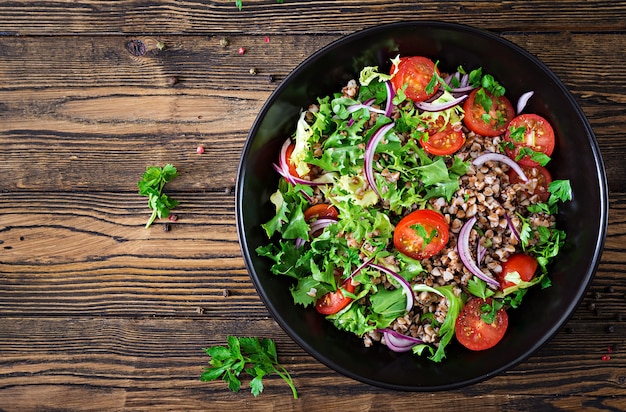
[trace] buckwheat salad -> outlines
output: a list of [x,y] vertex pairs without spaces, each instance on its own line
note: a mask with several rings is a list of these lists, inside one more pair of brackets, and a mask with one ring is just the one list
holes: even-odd
[[272,274],[294,278],[290,291],[295,304],[313,308],[340,329],[361,337],[365,346],[383,344],[396,352],[412,352],[440,363],[445,357],[445,348],[454,338],[468,350],[486,350],[497,344],[507,332],[509,310],[517,310],[530,287],[549,288],[548,266],[565,242],[565,233],[555,226],[559,202],[571,201],[571,188],[568,180],[553,180],[548,170],[555,143],[554,131],[546,119],[537,114],[523,112],[533,92],[520,96],[514,109],[500,83],[480,68],[467,71],[461,67],[444,74],[433,60],[422,56],[395,57],[388,72],[379,71],[378,67],[366,67],[352,80],[334,95],[321,97],[300,114],[293,135],[285,140],[273,169],[281,176],[275,193],[270,197],[277,214],[263,226],[269,241],[256,252],[272,260]]

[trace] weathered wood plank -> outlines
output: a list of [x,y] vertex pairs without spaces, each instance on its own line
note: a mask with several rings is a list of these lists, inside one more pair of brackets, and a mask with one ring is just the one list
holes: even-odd
[[[172,48],[158,51],[155,38],[143,37],[151,52],[137,59],[124,48],[128,38],[112,36],[89,39],[89,52],[71,53],[69,46],[81,41],[78,37],[26,38],[0,38],[0,89],[2,93],[0,139],[3,155],[0,171],[13,177],[0,183],[2,190],[130,190],[128,177],[138,175],[146,165],[172,162],[190,175],[180,180],[187,189],[214,190],[232,185],[236,174],[236,162],[248,131],[265,100],[281,80],[310,53],[333,40],[334,36],[284,36],[277,47],[258,36],[234,36],[231,46],[223,50],[217,38],[193,37],[169,37],[164,40]],[[594,129],[604,155],[611,191],[625,191],[626,183],[621,151],[626,144],[626,138],[621,131],[626,121],[626,70],[617,51],[626,49],[626,37],[619,34],[508,34],[508,38],[539,57],[560,76],[580,103]],[[54,174],[44,177],[25,167],[25,162],[35,161]],[[118,173],[103,173],[99,170],[104,158],[120,166]],[[238,44],[250,45],[247,53],[240,57],[236,51]],[[194,149],[199,145],[205,145],[206,155],[197,156]],[[181,81],[172,86],[166,82],[169,76],[177,76]],[[267,73],[277,75],[275,83],[268,82]],[[256,76],[249,73],[251,66],[260,70]],[[552,46],[556,43],[562,45],[559,52]],[[107,178],[106,184],[97,177]]]
[[[248,276],[241,254],[236,231],[232,193],[193,193],[182,191],[174,193],[181,203],[175,211],[179,218],[176,222],[166,221],[172,229],[164,233],[159,222],[149,229],[143,229],[150,211],[140,195],[119,193],[67,193],[60,197],[53,193],[0,193],[0,271],[2,282],[0,290],[0,312],[13,314],[68,315],[72,314],[115,315],[151,314],[185,316],[193,315],[199,310],[215,316],[229,316],[234,313],[252,316],[266,316],[266,312]],[[626,286],[622,269],[626,263],[621,247],[626,241],[626,196],[616,193],[610,200],[611,215],[606,246],[598,272],[583,306],[594,304],[598,319],[586,319],[604,329],[620,314],[626,316]],[[594,297],[598,293],[604,297],[598,301]],[[230,296],[223,296],[226,289]]]
[[147,2],[136,0],[128,0],[110,3],[94,1],[80,1],[76,2],[52,1],[42,3],[8,2],[0,4],[0,26],[5,35],[42,35],[136,33],[173,33],[177,34],[250,33],[260,34],[289,32],[307,35],[350,32],[374,25],[402,20],[442,20],[468,24],[500,31],[512,31],[599,30],[615,31],[626,29],[626,6],[625,2],[577,1],[552,2],[548,1],[518,2],[514,1],[460,1],[452,3],[430,0],[416,2],[376,0],[364,1],[285,0],[282,5],[272,0],[243,0],[243,10],[238,12],[234,0],[196,1],[172,1]]
[[[225,344],[227,335],[272,337],[277,343],[280,361],[292,375],[300,395],[300,400],[291,400],[289,388],[276,376],[265,378],[266,390],[255,405],[280,405],[281,410],[326,410],[321,406],[342,405],[349,411],[356,402],[366,410],[377,409],[389,404],[400,410],[410,406],[428,405],[432,408],[444,408],[452,402],[465,405],[464,410],[479,410],[503,408],[524,409],[531,407],[578,408],[585,404],[594,403],[615,407],[626,401],[624,384],[626,360],[621,352],[615,353],[610,361],[601,361],[602,349],[591,331],[583,332],[583,337],[572,334],[561,334],[533,357],[505,374],[464,389],[447,392],[445,397],[389,391],[360,383],[330,371],[299,348],[269,319],[251,320],[244,317],[240,323],[215,319],[209,321],[199,317],[185,319],[153,318],[84,318],[79,320],[60,317],[46,318],[0,318],[0,327],[7,339],[0,341],[0,408],[35,408],[63,402],[68,407],[83,399],[94,399],[88,405],[78,404],[81,409],[116,408],[149,407],[153,410],[205,408],[217,397],[233,406],[249,404],[253,398],[248,392],[246,378],[240,395],[230,394],[223,382],[202,383],[197,379],[209,358],[201,351],[204,347]],[[314,405],[307,402],[320,397],[326,398],[326,405]],[[556,398],[545,395],[551,390],[561,394]],[[64,337],[57,335],[60,328],[67,330]],[[159,391],[158,400],[147,395]],[[541,376],[542,386],[536,383],[537,376]],[[31,394],[29,398],[19,395],[26,392]]]

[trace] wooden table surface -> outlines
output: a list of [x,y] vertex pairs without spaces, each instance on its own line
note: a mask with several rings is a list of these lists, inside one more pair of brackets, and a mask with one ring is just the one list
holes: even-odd
[[[283,0],[244,0],[241,12],[232,0],[198,1],[67,1],[0,2],[0,410],[307,410],[529,410],[626,410],[626,191],[626,1],[505,1]],[[492,31],[537,55],[559,76],[581,105],[597,136],[606,167],[610,192],[609,228],[604,254],[592,286],[567,326],[544,348],[510,371],[473,386],[444,393],[404,393],[377,388],[349,379],[322,365],[296,345],[271,318],[252,286],[242,259],[235,226],[234,185],[239,157],[248,131],[265,99],[306,56],[344,35],[381,23],[423,19],[457,22]],[[228,335],[269,337],[276,341],[280,361],[292,375],[300,397],[293,400],[290,390],[278,376],[265,377],[265,391],[255,399],[245,386],[235,395],[221,382],[199,382],[199,377],[208,360],[204,347],[225,344]],[[181,173],[166,190],[182,203],[175,209],[178,221],[160,221],[145,230],[150,211],[135,187],[146,166],[173,163]]]

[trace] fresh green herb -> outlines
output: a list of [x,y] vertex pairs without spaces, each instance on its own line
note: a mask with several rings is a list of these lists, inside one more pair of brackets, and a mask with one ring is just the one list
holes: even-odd
[[260,339],[256,337],[243,337],[227,336],[228,346],[212,346],[203,350],[211,357],[209,365],[200,376],[200,380],[204,382],[212,381],[220,378],[226,382],[231,391],[238,392],[241,386],[240,375],[242,371],[251,376],[250,386],[251,392],[256,398],[263,390],[262,378],[273,373],[278,374],[291,388],[294,398],[298,398],[297,392],[290,374],[277,360],[276,346],[273,340],[264,338]]
[[481,319],[488,324],[492,324],[495,320],[498,312],[503,306],[502,302],[494,299],[490,303],[486,303],[481,306]]
[[482,77],[481,82],[482,87],[489,91],[494,97],[499,97],[504,95],[506,91],[504,87],[498,83],[492,75],[487,74]]
[[548,189],[550,193],[550,197],[548,201],[549,204],[553,204],[559,201],[563,202],[567,201],[572,200],[572,191],[571,186],[569,180],[555,180],[549,184]]
[[169,216],[170,210],[180,203],[163,193],[164,186],[178,175],[177,170],[172,164],[166,164],[163,168],[152,166],[147,167],[140,181],[138,181],[139,194],[149,198],[148,203],[149,207],[153,210],[152,214],[145,227],[149,228],[156,218],[165,218]]
[[524,140],[526,131],[526,127],[522,126],[517,127],[511,126],[510,128],[510,132],[509,136],[513,141],[517,142],[521,142]]
[[[528,290],[528,288],[521,288],[510,294],[505,296],[502,302],[505,306],[509,306],[514,309],[519,307],[523,298]],[[546,275],[543,279],[549,279]]]
[[486,282],[479,278],[475,276],[469,280],[468,285],[468,291],[473,295],[480,298],[486,299],[494,295],[495,291],[487,287]]
[[419,236],[423,239],[423,243],[422,247],[425,247],[432,242],[433,239],[438,235],[438,231],[434,228],[429,234],[426,228],[421,224],[416,224],[411,226],[411,230],[412,228],[416,233]]
[[565,202],[572,199],[572,189],[569,180],[555,180],[549,184],[548,189],[550,194],[547,203],[539,203],[528,206],[528,211],[532,213],[537,213],[556,214],[558,210],[557,206],[558,202]]
[[537,152],[530,148],[526,147],[520,147],[517,155],[515,159],[517,162],[525,156],[529,156],[528,157],[542,166],[545,166],[551,160],[549,156],[542,152]]
[[486,92],[484,88],[480,88],[476,93],[475,97],[475,101],[482,106],[486,113],[483,116],[483,120],[488,124],[492,117],[488,114],[491,109],[492,104],[492,100]]

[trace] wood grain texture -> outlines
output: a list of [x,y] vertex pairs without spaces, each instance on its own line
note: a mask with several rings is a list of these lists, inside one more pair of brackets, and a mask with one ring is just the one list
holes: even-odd
[[281,4],[273,0],[243,0],[243,9],[238,13],[233,0],[209,1],[152,1],[126,0],[115,2],[81,1],[74,2],[54,1],[26,5],[12,2],[0,4],[0,20],[6,22],[2,29],[4,33],[23,36],[32,35],[94,34],[99,35],[114,33],[171,33],[175,34],[252,33],[262,34],[287,32],[307,35],[321,33],[345,34],[367,26],[399,20],[447,20],[502,31],[557,31],[624,30],[626,26],[626,4],[621,1],[586,2],[582,1],[460,1],[452,3],[433,0],[419,1],[299,0],[286,0]]
[[[626,1],[480,1],[284,0],[243,0],[243,10],[238,12],[233,1],[148,1],[126,0],[117,2],[85,1],[0,2],[0,317],[0,411],[89,410],[193,410],[326,411],[330,407],[347,411],[410,410],[626,410],[626,167],[623,159],[626,152]],[[493,31],[539,57],[566,85],[589,119],[602,152],[610,191],[608,236],[598,272],[577,311],[550,343],[517,367],[482,383],[446,393],[403,393],[376,388],[337,374],[300,349],[269,315],[248,276],[237,239],[234,187],[240,153],[253,120],[272,91],[310,54],[349,33],[381,23],[428,19],[462,23]],[[276,376],[264,378],[265,392],[254,399],[245,386],[239,394],[231,393],[223,382],[202,383],[198,378],[208,360],[201,348],[225,343],[228,335],[272,337],[277,342],[280,360],[293,376],[301,398],[293,400],[289,388]],[[150,214],[145,198],[139,196],[135,185],[147,165],[175,163],[181,175],[167,186],[169,194],[182,203],[175,209],[178,221],[160,221],[148,230],[142,228]],[[141,56],[132,54],[128,44],[138,40],[146,47]],[[200,144],[206,149],[201,156],[195,152]]]

